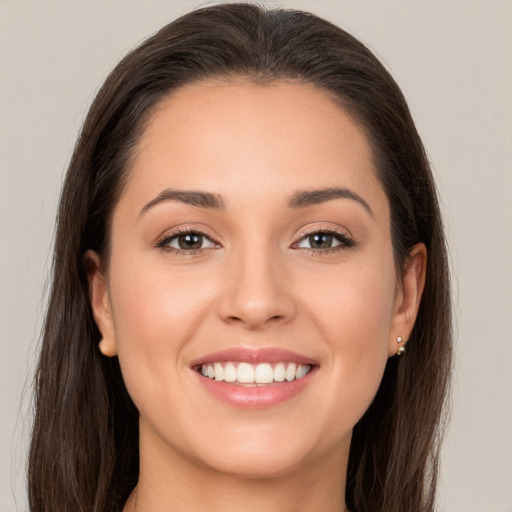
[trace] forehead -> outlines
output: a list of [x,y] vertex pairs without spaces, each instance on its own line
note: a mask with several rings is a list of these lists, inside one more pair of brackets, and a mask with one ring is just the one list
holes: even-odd
[[363,131],[344,110],[326,93],[310,85],[285,82],[275,82],[269,85],[260,85],[244,81],[232,82],[209,81],[183,87],[174,92],[162,101],[149,119],[138,146],[128,182],[128,189],[136,189],[138,195],[149,199],[166,188],[189,189],[202,189],[222,195],[228,203],[242,195],[258,201],[258,197],[281,199],[299,189],[342,186],[353,189],[362,196],[368,196],[386,215],[387,201],[375,171],[371,148]]

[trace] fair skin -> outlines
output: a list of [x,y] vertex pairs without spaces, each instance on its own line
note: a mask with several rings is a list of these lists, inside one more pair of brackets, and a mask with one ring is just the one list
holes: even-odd
[[[140,479],[125,508],[125,512],[196,511],[345,512],[345,480],[352,429],[375,397],[387,360],[397,352],[397,335],[407,340],[414,324],[424,282],[426,252],[422,243],[413,248],[402,278],[396,275],[391,243],[389,205],[372,163],[370,146],[362,130],[326,94],[310,86],[279,82],[264,87],[243,80],[204,82],[179,89],[162,102],[142,135],[128,181],[113,212],[110,261],[102,261],[96,253],[88,252],[91,298],[95,318],[103,336],[100,348],[106,356],[117,355],[129,393],[140,412]],[[228,349],[232,352],[217,364],[226,369],[226,361],[256,353],[259,362],[310,363],[305,378],[262,385],[221,382],[200,373],[208,356]],[[298,192],[337,190],[323,197]],[[190,197],[189,191],[213,194]]]

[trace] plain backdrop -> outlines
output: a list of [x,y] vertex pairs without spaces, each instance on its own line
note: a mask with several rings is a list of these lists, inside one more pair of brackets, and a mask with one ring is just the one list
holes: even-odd
[[[310,10],[336,23],[360,38],[378,54],[403,88],[428,151],[438,183],[448,231],[454,275],[457,345],[452,421],[445,444],[440,492],[440,510],[451,512],[512,512],[512,111],[512,1],[400,1],[297,1],[268,3]],[[199,5],[195,0],[51,1],[0,0],[0,344],[0,512],[27,511],[24,474],[30,417],[30,387],[44,308],[45,283],[49,272],[53,226],[60,185],[81,123],[95,92],[116,62],[134,45],[172,19]]]

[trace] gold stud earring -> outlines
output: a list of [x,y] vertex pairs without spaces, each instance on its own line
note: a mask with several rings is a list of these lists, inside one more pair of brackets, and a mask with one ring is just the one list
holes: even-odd
[[116,352],[111,352],[108,347],[106,341],[103,337],[98,344],[99,349],[102,354],[103,355],[107,357],[111,357],[116,355]]
[[405,352],[405,348],[404,346],[400,346],[404,341],[403,337],[402,336],[398,336],[396,339],[397,342],[399,346],[397,350],[396,355],[400,356],[401,354]]

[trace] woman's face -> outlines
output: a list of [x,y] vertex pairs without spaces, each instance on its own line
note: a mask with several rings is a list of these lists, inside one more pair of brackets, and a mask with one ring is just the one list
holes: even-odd
[[421,290],[423,252],[407,268],[404,280],[397,280],[391,244],[389,204],[374,169],[369,144],[362,131],[326,94],[310,86],[277,82],[265,87],[242,82],[206,82],[182,88],[160,104],[142,136],[128,180],[113,214],[110,259],[106,275],[97,264],[90,276],[93,306],[103,337],[102,347],[105,354],[117,353],[128,390],[140,413],[141,460],[179,461],[241,476],[281,475],[330,460],[346,460],[352,429],[375,397],[388,357],[397,351],[396,337],[410,335]]

